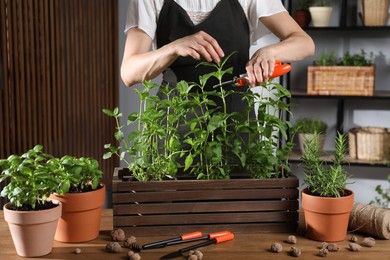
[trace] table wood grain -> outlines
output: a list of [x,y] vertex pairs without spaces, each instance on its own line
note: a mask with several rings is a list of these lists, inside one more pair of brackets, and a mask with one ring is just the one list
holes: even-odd
[[[302,255],[296,259],[320,259],[318,253],[321,242],[310,240],[298,234],[278,233],[262,233],[260,234],[235,234],[235,239],[232,241],[200,248],[204,255],[204,259],[219,260],[242,259],[240,260],[263,259],[295,259],[287,253],[292,245],[286,243],[285,241],[289,235],[295,235],[298,240],[296,246],[302,250]],[[63,243],[54,241],[52,252],[48,255],[38,258],[41,259],[102,259],[106,260],[110,259],[126,259],[128,249],[124,248],[121,253],[108,253],[104,250],[106,245],[110,240],[110,232],[112,229],[112,209],[104,209],[103,213],[99,238],[85,243]],[[374,247],[370,248],[364,247],[358,252],[353,252],[348,249],[348,240],[337,243],[341,249],[337,252],[331,252],[326,259],[341,259],[390,260],[390,240],[381,240],[377,239]],[[25,259],[30,259],[19,257],[16,253],[9,231],[8,226],[4,219],[2,210],[0,210],[0,260]],[[166,254],[177,250],[190,244],[183,244],[164,248],[145,251],[140,253],[143,260],[155,260]],[[140,245],[171,238],[166,236],[150,237],[137,236],[137,241]],[[276,241],[282,244],[284,250],[280,253],[274,253],[269,251],[270,245]],[[357,236],[360,241],[366,236],[361,234],[352,234]],[[81,248],[81,254],[73,253],[75,248]],[[352,235],[349,233],[347,239]],[[185,257],[176,259],[187,259]]]

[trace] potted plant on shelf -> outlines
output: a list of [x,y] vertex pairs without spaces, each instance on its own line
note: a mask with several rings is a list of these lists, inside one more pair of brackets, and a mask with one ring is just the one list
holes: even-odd
[[45,255],[51,253],[55,233],[58,220],[61,216],[62,204],[54,200],[48,200],[50,194],[55,192],[60,194],[66,190],[57,176],[58,172],[62,170],[55,165],[47,163],[53,158],[51,155],[43,153],[41,145],[37,145],[33,148],[20,156],[16,155],[12,155],[5,159],[0,160],[0,167],[2,170],[0,178],[0,182],[8,182],[1,192],[1,196],[9,198],[10,202],[4,205],[4,217],[9,226],[12,238],[18,255],[25,257],[36,257]]
[[[381,185],[377,185],[375,188],[376,193],[377,191],[377,195],[370,203],[370,204],[374,204],[380,207],[386,208],[390,209],[390,187],[385,188]],[[390,184],[390,175],[388,175],[387,178],[388,184]]]
[[309,9],[314,27],[327,27],[329,24],[330,19],[333,8],[330,5],[330,0],[315,0],[311,6],[310,5]]
[[62,215],[59,220],[55,236],[55,240],[63,242],[83,242],[93,240],[99,236],[100,225],[102,210],[105,199],[105,185],[100,182],[103,174],[99,167],[98,161],[92,158],[83,157],[79,158],[73,156],[67,155],[60,158],[53,158],[48,164],[58,165],[61,169],[58,176],[65,188],[65,193],[60,194],[54,193],[49,197],[62,202]]
[[315,118],[309,118],[303,117],[305,118],[299,118],[296,122],[296,130],[298,134],[298,140],[300,149],[302,154],[304,153],[304,146],[305,140],[309,140],[313,138],[315,133],[316,133],[317,139],[318,137],[319,150],[322,151],[324,145],[326,132],[327,128],[327,124],[323,121],[319,119]]
[[303,28],[305,28],[310,24],[311,20],[311,16],[309,10],[309,6],[312,4],[313,0],[298,0],[298,9],[297,9],[293,12],[292,16],[297,23]]
[[[221,84],[223,75],[232,73],[232,68],[222,69],[229,56],[218,64],[202,63],[202,65],[215,67],[215,71],[200,77],[199,83],[179,82],[173,90],[167,86],[161,88],[159,93],[167,97],[163,100],[151,92],[158,86],[148,81],[143,82],[144,89],[136,90],[140,99],[140,112],[134,112],[127,116],[127,125],[135,125],[136,129],[125,137],[124,126],[119,123],[122,113],[116,108],[112,110],[104,109],[105,114],[115,119],[116,125],[115,136],[120,145],[107,144],[104,159],[116,155],[128,165],[127,169],[116,169],[113,182],[113,195],[114,227],[120,227],[134,234],[156,233],[156,228],[165,234],[173,234],[188,231],[196,224],[199,230],[210,230],[215,226],[212,219],[217,219],[221,225],[229,225],[231,231],[256,230],[278,228],[293,231],[296,227],[296,177],[285,177],[289,171],[287,159],[293,146],[286,133],[292,127],[290,122],[282,120],[282,112],[289,113],[289,105],[282,101],[291,94],[279,84],[269,83],[261,86],[263,95],[253,92],[248,88],[226,90],[222,85],[218,86],[218,90],[205,90],[206,83],[213,76]],[[234,96],[242,100],[243,112],[227,113],[226,100]],[[252,116],[257,99],[258,103],[257,117]],[[183,136],[177,131],[182,128],[188,128]],[[289,202],[278,200],[283,197],[289,197]],[[265,225],[278,219],[279,224]],[[279,207],[280,212],[266,212]],[[271,187],[277,189],[270,192],[263,190]],[[287,141],[279,145],[280,139],[284,137]],[[216,105],[216,99],[221,101],[221,108]],[[269,91],[275,93],[276,98],[272,99]],[[268,198],[274,202],[267,203]]]
[[354,192],[346,188],[349,175],[345,169],[345,156],[347,152],[347,139],[345,135],[338,133],[335,143],[335,147],[334,158],[330,166],[320,159],[319,144],[316,138],[309,140],[305,143],[305,151],[302,158],[304,168],[305,178],[304,183],[308,186],[302,190],[302,206],[304,213],[308,238],[319,241],[333,242],[344,240],[346,236],[350,213],[353,207],[354,199]]
[[353,95],[358,96],[372,96],[374,93],[375,67],[373,64],[373,53],[367,53],[363,50],[359,53],[353,55],[346,51],[341,58],[337,58],[334,52],[329,52],[325,50],[314,62],[314,64],[308,67],[308,94],[315,95],[345,95],[349,96]]

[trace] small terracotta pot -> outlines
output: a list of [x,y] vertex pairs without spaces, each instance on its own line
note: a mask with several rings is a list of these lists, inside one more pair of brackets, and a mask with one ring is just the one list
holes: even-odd
[[296,10],[292,15],[292,16],[297,23],[299,25],[303,28],[307,28],[311,21],[311,15],[309,11],[307,10]]
[[61,202],[63,206],[62,209],[62,217],[59,219],[54,239],[61,242],[68,242],[72,243],[79,242],[84,242],[96,239],[99,235],[102,210],[105,200],[105,185],[101,184],[101,188],[93,191],[80,193],[67,193],[59,195],[55,194],[51,195],[50,198],[55,199]]
[[50,209],[37,211],[15,211],[9,209],[10,203],[5,204],[3,208],[4,212],[4,219],[8,224],[13,241],[18,255],[24,257],[37,257],[46,255],[50,253],[52,249],[55,234],[58,220],[60,218],[62,209],[62,204],[57,201],[58,206]]
[[349,195],[339,198],[314,196],[307,193],[308,192],[307,188],[302,191],[302,208],[304,209],[304,213],[306,225],[307,237],[314,240],[325,242],[336,242],[345,240],[347,232],[350,213],[353,207],[354,199],[354,193],[348,189],[347,191]]

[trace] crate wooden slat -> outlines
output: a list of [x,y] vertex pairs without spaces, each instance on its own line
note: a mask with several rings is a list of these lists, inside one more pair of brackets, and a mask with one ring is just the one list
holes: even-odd
[[309,66],[308,69],[308,83],[307,81],[308,88],[307,90],[309,95],[335,95],[358,96],[372,96],[374,93],[375,65],[369,66]]
[[276,232],[293,232],[297,227],[299,202],[298,179],[294,176],[286,178],[264,179],[197,180],[152,181],[148,182],[128,181],[130,174],[128,169],[116,168],[114,172],[112,189],[113,193],[113,214],[114,228],[122,228],[128,233],[136,236],[151,235],[175,235],[196,230],[204,232],[212,232],[227,229],[232,232],[241,233]]

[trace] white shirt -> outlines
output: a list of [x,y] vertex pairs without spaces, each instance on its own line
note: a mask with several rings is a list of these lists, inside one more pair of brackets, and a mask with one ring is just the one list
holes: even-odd
[[[144,31],[155,41],[155,37],[158,18],[164,2],[164,0],[130,0],[128,9],[125,32],[134,27],[138,27]],[[269,33],[269,30],[260,22],[259,18],[269,16],[286,10],[281,1],[282,0],[238,0],[242,7],[247,18],[250,32],[250,40],[252,44],[262,37]],[[217,4],[221,0],[173,0],[178,4],[186,11],[193,22],[197,24],[204,20]]]

